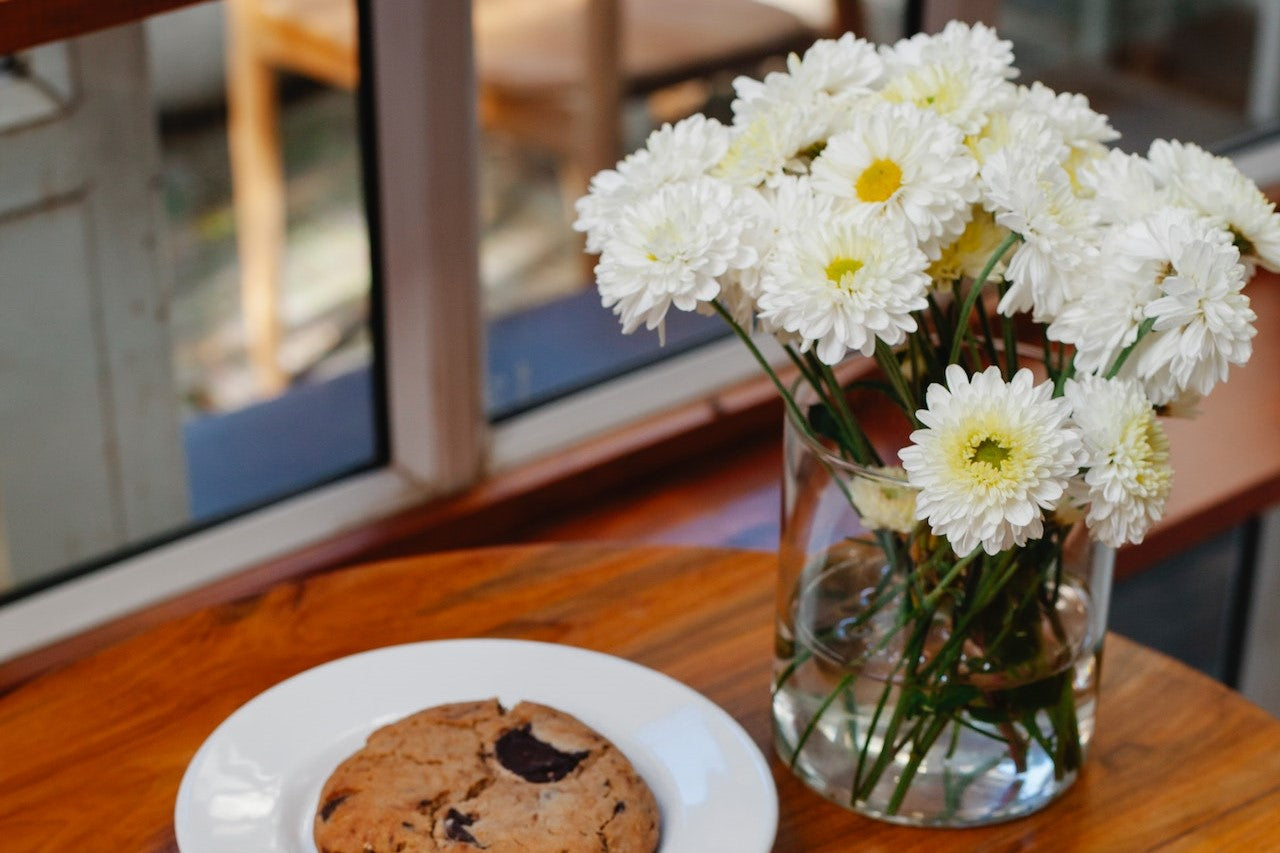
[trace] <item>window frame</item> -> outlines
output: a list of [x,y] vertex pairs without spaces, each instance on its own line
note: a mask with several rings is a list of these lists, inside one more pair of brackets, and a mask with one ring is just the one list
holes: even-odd
[[[438,495],[474,482],[481,472],[486,428],[482,405],[482,359],[475,205],[476,131],[473,86],[457,84],[472,79],[470,5],[456,0],[426,0],[415,4],[370,0],[361,4],[363,68],[371,106],[377,186],[369,188],[377,202],[369,208],[379,227],[370,227],[378,241],[372,254],[382,294],[374,299],[374,313],[383,328],[385,401],[390,461],[382,468],[352,476],[190,535],[9,603],[0,610],[0,661],[27,652]],[[428,133],[433,126],[462,129],[453,133]]]

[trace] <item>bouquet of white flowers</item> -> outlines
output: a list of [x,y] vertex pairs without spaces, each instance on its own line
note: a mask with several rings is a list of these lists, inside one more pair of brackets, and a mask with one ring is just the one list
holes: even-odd
[[[1062,543],[1076,526],[1110,547],[1139,542],[1161,515],[1172,479],[1167,441],[1157,416],[1193,414],[1196,401],[1250,356],[1255,317],[1243,288],[1256,266],[1280,271],[1280,222],[1273,205],[1230,162],[1191,144],[1156,140],[1145,157],[1107,148],[1118,135],[1084,97],[1016,83],[1011,46],[988,27],[953,23],[937,35],[919,35],[882,48],[851,36],[821,41],[762,80],[736,79],[730,126],[698,115],[653,132],[644,148],[596,176],[577,208],[603,299],[630,333],[642,325],[660,331],[668,309],[716,312],[735,330],[776,384],[796,428],[889,483],[876,494],[897,496],[876,513],[855,478],[844,490],[886,567],[862,617],[897,611],[891,632],[907,637],[867,728],[853,742],[849,803],[895,817],[922,762],[948,724],[981,729],[1016,758],[1039,744],[1060,779],[1074,774],[1083,747],[1067,678],[1044,696],[1002,700],[974,687],[970,674],[999,661],[1023,662],[1047,655],[1040,635],[1055,632]],[[875,358],[886,402],[901,409],[913,430],[896,466],[886,465],[851,408],[834,368],[852,354]],[[774,335],[797,369],[814,405],[804,405],[754,346],[756,331]],[[783,750],[794,763],[853,674],[838,683],[807,723],[792,722]],[[780,668],[779,690],[814,651],[796,650]],[[894,761],[897,778],[878,804],[874,795]],[[1028,343],[1038,355],[1039,381],[1023,363]],[[923,638],[941,621],[949,638],[931,645]]]

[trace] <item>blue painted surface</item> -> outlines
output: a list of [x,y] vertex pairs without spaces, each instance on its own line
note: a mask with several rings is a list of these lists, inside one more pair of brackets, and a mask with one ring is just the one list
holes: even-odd
[[487,408],[491,420],[498,421],[554,399],[645,366],[659,357],[673,356],[730,333],[721,318],[673,310],[666,315],[666,346],[659,348],[657,332],[641,328],[630,335],[623,335],[617,317],[603,307],[594,288],[492,321],[488,327]]
[[230,413],[197,417],[184,424],[184,440],[188,470],[190,509],[194,521],[203,522],[262,505],[373,464],[378,458],[377,435],[370,370],[360,369],[330,380],[295,387],[277,398]]
[[[371,371],[365,367],[335,378],[292,388],[279,397],[231,413],[198,417],[183,425],[190,491],[190,511],[195,522],[206,522],[263,505],[376,463],[379,459]],[[486,341],[488,410],[491,420],[498,420],[644,366],[659,358],[681,353],[728,333],[721,319],[674,311],[667,317],[666,346],[659,348],[657,332],[642,329],[631,335],[621,335],[618,319],[600,305],[597,292],[588,290],[491,322]]]

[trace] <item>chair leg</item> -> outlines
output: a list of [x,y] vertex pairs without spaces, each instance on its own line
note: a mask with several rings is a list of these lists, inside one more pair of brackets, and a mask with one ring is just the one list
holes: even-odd
[[259,391],[267,396],[281,392],[289,380],[278,359],[282,333],[279,307],[281,270],[285,233],[285,185],[281,158],[278,99],[274,71],[255,54],[250,8],[242,0],[228,2],[228,49],[227,68],[228,130],[234,210],[241,277],[241,295],[249,360]]

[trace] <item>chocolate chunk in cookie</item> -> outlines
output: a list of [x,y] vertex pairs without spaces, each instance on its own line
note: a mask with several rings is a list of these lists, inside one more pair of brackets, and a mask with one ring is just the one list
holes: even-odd
[[530,723],[521,727],[507,731],[496,742],[496,755],[502,766],[530,782],[541,783],[561,780],[571,772],[590,754],[587,750],[571,753],[563,752],[533,736]]

